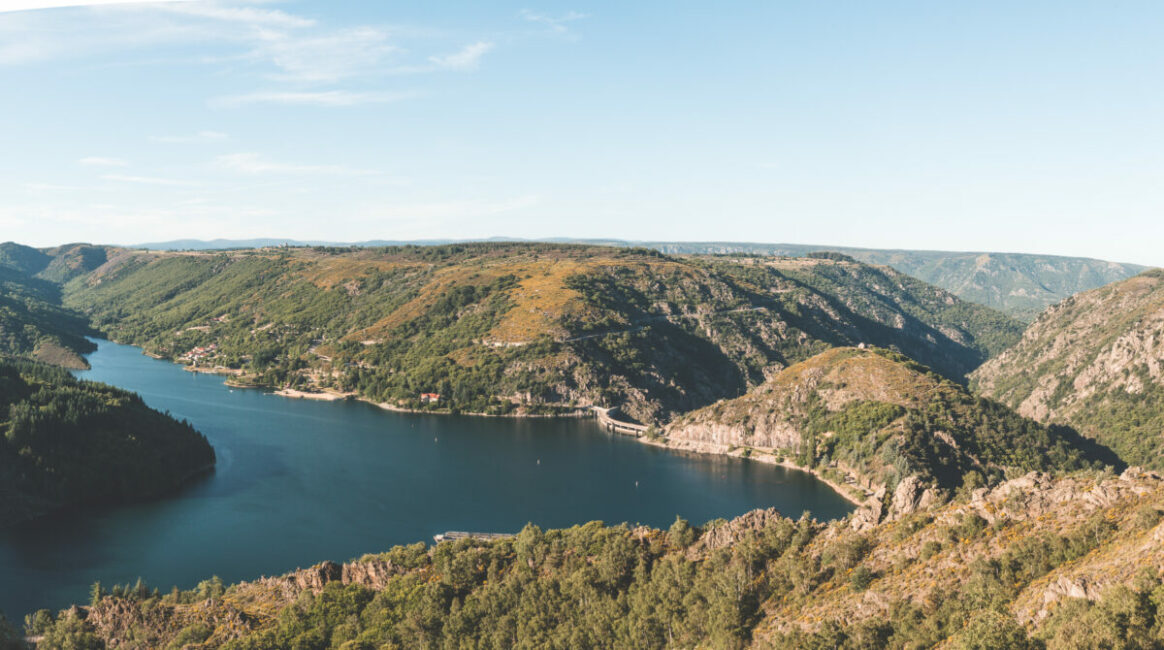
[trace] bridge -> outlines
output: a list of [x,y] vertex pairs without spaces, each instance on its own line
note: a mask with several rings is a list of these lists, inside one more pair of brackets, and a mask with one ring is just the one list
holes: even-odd
[[609,431],[640,437],[649,429],[646,425],[632,423],[616,419],[611,415],[618,412],[618,407],[605,408],[594,406],[594,410],[600,425],[604,427]]

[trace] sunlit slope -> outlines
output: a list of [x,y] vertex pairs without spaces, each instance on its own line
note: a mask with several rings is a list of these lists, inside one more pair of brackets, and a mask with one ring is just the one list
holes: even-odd
[[1022,326],[1007,317],[887,268],[838,259],[671,257],[645,250],[582,246],[508,243],[369,249],[300,248],[188,253],[111,252],[106,263],[66,285],[66,303],[90,313],[96,325],[120,341],[141,345],[151,352],[176,359],[195,347],[217,346],[211,363],[240,368],[253,381],[267,385],[340,388],[398,405],[419,406],[420,393],[440,393],[440,408],[496,412],[536,412],[586,404],[619,405],[639,420],[654,421],[742,392],[784,367],[830,347],[866,342],[895,349],[957,379],[1015,340]]
[[1164,317],[1164,270],[1150,270],[1130,279],[1075,296],[1050,309],[1026,330],[1021,343],[973,373],[975,384],[984,394],[991,395],[1037,420],[1072,424],[1082,433],[1109,445],[1129,463],[1137,463],[1159,469],[1164,468]]
[[993,485],[1007,476],[1033,471],[1068,471],[1119,463],[1117,459],[1071,431],[1045,426],[1018,415],[1004,405],[972,395],[965,387],[942,377],[896,353],[879,349],[834,348],[787,368],[738,399],[725,400],[678,417],[662,432],[669,446],[714,452],[743,451],[753,457],[775,456],[815,470],[851,490],[859,498],[876,495],[890,517],[912,511],[920,503],[940,503],[968,483],[972,486]]

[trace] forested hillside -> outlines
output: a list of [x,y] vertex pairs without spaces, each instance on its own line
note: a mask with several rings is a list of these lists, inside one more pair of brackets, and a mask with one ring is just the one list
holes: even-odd
[[660,442],[670,447],[783,459],[816,470],[840,485],[848,484],[883,504],[891,517],[915,509],[919,503],[941,503],[958,489],[993,485],[1008,477],[1032,471],[1059,472],[1114,465],[1121,469],[1119,459],[1065,427],[1048,427],[1018,415],[1002,404],[973,396],[964,387],[939,376],[899,354],[879,349],[835,348],[791,366],[740,398],[720,402],[679,417],[664,430]]
[[[33,277],[0,261],[0,354],[29,358],[69,368],[88,368],[82,355],[93,350],[93,345],[84,337],[92,332],[83,316],[60,306],[61,290],[57,284]],[[16,262],[13,266],[27,266]]]
[[1164,270],[1148,270],[1134,278],[1075,296],[1050,309],[1028,328],[1019,344],[973,373],[977,389],[1042,422],[1065,423],[1111,447],[1128,462],[1164,470],[1164,277]]
[[1160,477],[1129,471],[1118,477],[1094,471],[1054,480],[1036,473],[995,486],[967,492],[954,502],[858,533],[847,519],[826,525],[765,510],[695,528],[679,520],[667,531],[592,523],[563,530],[541,530],[531,524],[514,538],[490,542],[468,540],[398,547],[341,565],[326,563],[282,576],[229,586],[210,576],[193,590],[154,591],[144,584],[94,587],[89,606],[29,616],[27,631],[49,647],[120,648],[326,649],[421,648],[662,648],[666,647],[763,648],[1040,648],[1157,647],[1164,638],[1164,616],[1160,613],[1164,487]]
[[113,387],[74,379],[67,371],[32,362],[0,360],[0,481],[0,527],[63,507],[144,499],[175,488],[193,474],[213,466],[216,455],[204,437],[185,423],[148,408],[137,395]]
[[[350,391],[389,405],[498,413],[550,412],[588,404],[618,405],[640,421],[652,422],[738,394],[786,366],[832,346],[866,343],[895,348],[956,380],[1016,340],[1022,325],[993,310],[961,301],[949,293],[884,267],[871,267],[840,256],[799,259],[748,257],[670,257],[646,250],[539,244],[477,244],[373,249],[287,248],[201,253],[108,252],[108,262],[66,284],[66,304],[90,314],[96,326],[118,341],[141,345],[154,354],[239,372],[235,380],[269,386]],[[440,394],[426,406],[419,400],[423,393]]]

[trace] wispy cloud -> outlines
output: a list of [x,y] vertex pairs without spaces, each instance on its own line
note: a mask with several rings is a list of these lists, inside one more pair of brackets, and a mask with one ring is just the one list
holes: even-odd
[[212,2],[179,2],[158,7],[169,11],[204,18],[241,23],[286,28],[301,28],[315,26],[316,20],[287,13],[279,10],[257,9],[249,7],[231,7]]
[[73,192],[91,190],[92,188],[83,187],[50,183],[43,183],[38,182],[34,183],[26,183],[25,187],[29,192],[44,193],[69,192]]
[[295,164],[273,161],[257,153],[248,152],[246,153],[237,153],[220,156],[215,161],[217,166],[229,170],[246,174],[321,174],[355,176],[365,176],[379,174],[374,170],[357,169],[336,165]]
[[490,42],[480,41],[466,46],[459,51],[452,54],[441,56],[433,56],[428,59],[431,63],[440,68],[458,70],[473,70],[479,67],[480,61],[483,56],[494,48],[494,44]]
[[194,186],[198,184],[191,181],[163,178],[143,176],[115,174],[108,174],[101,177],[106,180],[147,185],[168,186]]
[[259,104],[274,104],[331,107],[345,107],[366,104],[383,104],[396,102],[416,97],[419,93],[411,92],[357,92],[338,90],[330,91],[283,91],[259,92],[213,98],[208,103],[213,108],[235,108]]
[[128,166],[128,162],[122,159],[117,158],[105,157],[91,156],[82,158],[77,161],[79,164],[87,166],[110,167],[123,167]]
[[568,24],[588,17],[588,15],[574,11],[570,11],[557,17],[523,8],[518,14],[518,16],[530,22],[537,23],[546,26],[551,32],[562,34],[569,31]]
[[230,137],[225,133],[208,130],[203,130],[191,135],[182,135],[152,136],[150,139],[155,142],[163,143],[178,144],[215,141],[223,141]]
[[105,5],[120,5],[154,3],[163,1],[176,2],[186,2],[190,0],[5,0],[0,6],[0,13],[54,8],[75,7],[89,7]]
[[333,82],[360,75],[373,73],[386,67],[390,62],[389,58],[404,51],[389,42],[389,33],[384,30],[367,26],[311,35],[272,31],[260,33],[260,42],[247,57],[252,60],[269,62],[281,70],[274,78],[286,81],[315,83],[320,82]]

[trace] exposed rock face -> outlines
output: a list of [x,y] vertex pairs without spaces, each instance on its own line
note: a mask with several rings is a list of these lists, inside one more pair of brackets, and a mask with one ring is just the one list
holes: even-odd
[[319,592],[330,582],[339,581],[343,584],[358,584],[375,589],[383,588],[392,577],[402,572],[399,568],[394,566],[391,561],[375,558],[341,564],[328,561],[278,577],[261,578],[258,582],[268,587],[278,589],[288,600],[292,599],[300,592],[307,590]]
[[978,390],[1015,408],[1018,412],[1043,422],[1065,423],[1113,448],[1128,462],[1164,468],[1160,453],[1164,448],[1164,319],[1164,270],[1151,270],[1119,283],[1074,296],[1048,310],[1028,328],[1019,344],[983,365],[971,376]]
[[[982,560],[1000,559],[1010,553],[1021,558],[1040,553],[1061,537],[1084,535],[1077,543],[1086,546],[1079,557],[1060,559],[1021,587],[1008,606],[1011,613],[1030,630],[1037,630],[1066,598],[1095,600],[1106,596],[1111,589],[1130,585],[1145,572],[1164,572],[1164,522],[1145,529],[1137,521],[1140,509],[1164,507],[1164,480],[1157,474],[1132,468],[1117,477],[1093,473],[1057,478],[1036,471],[993,487],[975,490],[968,502],[951,502],[927,510],[924,517],[910,519],[917,526],[904,528],[901,521],[861,527],[860,532],[874,547],[863,564],[878,576],[865,592],[826,585],[811,599],[774,605],[754,635],[761,647],[779,631],[818,629],[822,621],[837,621],[844,625],[890,616],[894,603],[905,601],[921,607],[936,607],[945,598],[962,590]],[[817,551],[824,553],[832,541],[853,533],[836,531],[836,526],[818,537],[822,545]],[[900,502],[907,503],[918,493],[914,481],[902,481]],[[963,521],[976,516],[988,522],[975,533],[962,531]],[[852,528],[864,509],[849,519],[848,526]],[[1092,532],[1096,522],[1103,522],[1098,532]]]
[[749,533],[759,531],[771,525],[784,518],[775,508],[754,510],[711,529],[702,534],[698,540],[688,549],[688,557],[693,559],[704,556],[709,552],[735,544]]
[[896,519],[920,511],[929,509],[946,501],[946,496],[932,486],[927,486],[918,476],[914,475],[905,478],[896,486],[890,507],[891,517]]

